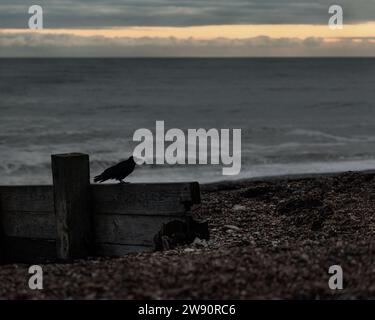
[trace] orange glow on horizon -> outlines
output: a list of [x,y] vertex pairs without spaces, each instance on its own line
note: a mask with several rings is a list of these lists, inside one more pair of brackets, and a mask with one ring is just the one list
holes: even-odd
[[271,38],[292,38],[305,39],[311,37],[328,38],[375,38],[375,21],[361,24],[345,25],[342,30],[332,30],[326,25],[222,25],[183,27],[128,27],[93,29],[48,29],[40,30],[18,29],[0,29],[0,32],[11,33],[28,33],[51,34],[66,34],[86,37],[99,36],[110,38],[125,37],[137,39],[146,37],[155,38],[166,38],[187,39],[192,38],[198,40],[208,40],[217,38],[240,39],[251,38],[261,36],[267,36]]

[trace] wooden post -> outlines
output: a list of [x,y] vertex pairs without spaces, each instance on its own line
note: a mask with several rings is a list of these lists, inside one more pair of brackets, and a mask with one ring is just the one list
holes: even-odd
[[5,246],[4,242],[5,238],[3,231],[2,222],[2,213],[1,200],[0,202],[0,265],[5,263]]
[[89,156],[85,154],[74,153],[70,154],[51,155],[52,166],[54,197],[54,203],[57,232],[57,239],[56,243],[57,249],[57,258],[66,261],[79,258],[84,258],[91,254],[93,242],[92,217],[90,207],[90,188],[89,165]]

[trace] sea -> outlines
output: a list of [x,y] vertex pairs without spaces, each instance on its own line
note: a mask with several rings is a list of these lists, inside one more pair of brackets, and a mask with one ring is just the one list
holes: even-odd
[[241,172],[234,176],[222,176],[222,165],[141,165],[129,178],[129,182],[165,182],[198,181],[202,183],[280,175],[364,170],[375,169],[375,59],[357,58],[323,58],[209,59],[187,58],[165,59],[0,59],[0,185],[48,184],[52,182],[50,154],[77,152],[90,154],[91,177],[108,167],[129,157],[137,143],[132,142],[136,129],[145,128],[155,131],[155,121],[164,121],[166,130],[173,128],[188,129],[242,129]]

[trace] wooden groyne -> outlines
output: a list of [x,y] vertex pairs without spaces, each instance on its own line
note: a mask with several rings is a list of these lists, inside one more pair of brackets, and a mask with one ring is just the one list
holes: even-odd
[[89,156],[84,154],[52,155],[52,164],[53,186],[0,186],[0,258],[3,262],[27,262],[64,261],[91,256],[121,256],[130,252],[155,250],[155,237],[166,224],[173,221],[181,221],[189,227],[191,216],[190,207],[200,203],[199,183],[194,183],[110,184],[97,185],[90,184],[89,171]]

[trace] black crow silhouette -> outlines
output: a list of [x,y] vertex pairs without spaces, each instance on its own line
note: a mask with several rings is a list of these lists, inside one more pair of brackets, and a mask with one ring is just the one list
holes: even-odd
[[120,162],[120,163],[107,169],[101,174],[97,176],[94,178],[94,182],[101,182],[99,183],[109,180],[117,180],[121,183],[124,183],[123,179],[124,179],[133,172],[134,169],[136,164],[132,155],[128,160]]

